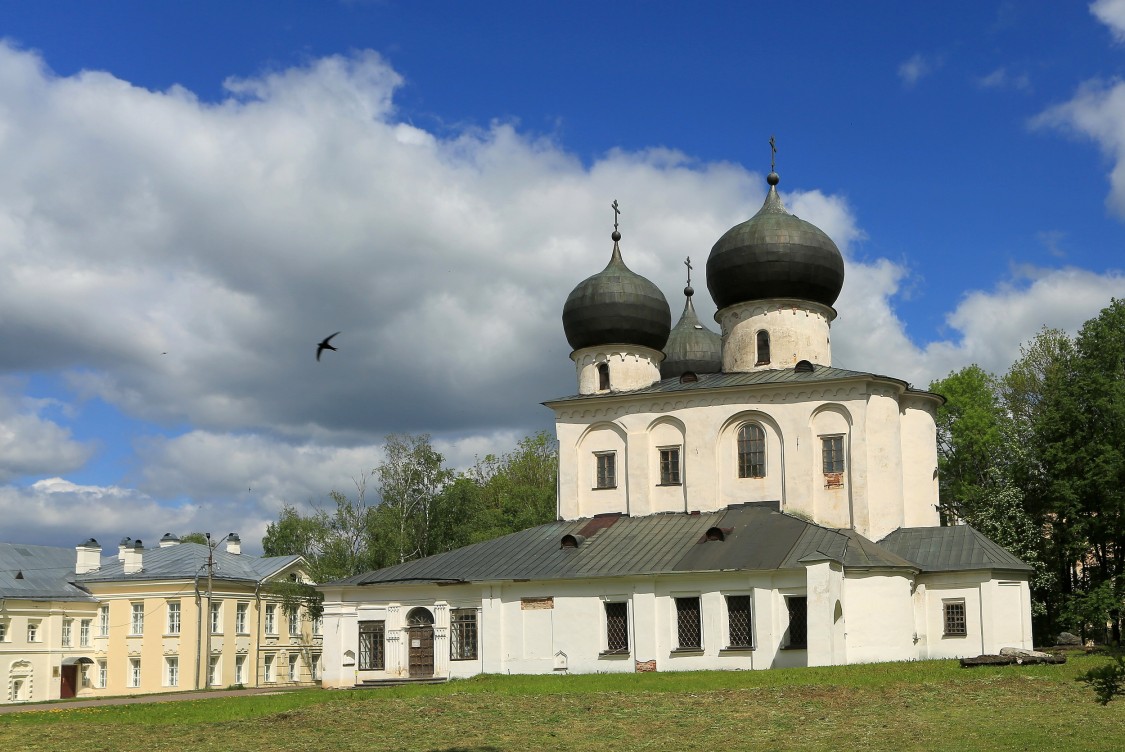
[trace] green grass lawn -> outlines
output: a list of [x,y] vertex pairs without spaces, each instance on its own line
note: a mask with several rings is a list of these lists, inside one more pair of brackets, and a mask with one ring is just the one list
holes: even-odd
[[158,751],[227,750],[614,750],[898,750],[1125,750],[1125,698],[1101,707],[1090,689],[1073,677],[1109,659],[1075,654],[1067,665],[961,669],[954,660],[809,669],[543,677],[489,676],[439,685],[356,691],[306,690],[282,694],[84,709],[45,707],[43,711],[0,716],[0,750]]

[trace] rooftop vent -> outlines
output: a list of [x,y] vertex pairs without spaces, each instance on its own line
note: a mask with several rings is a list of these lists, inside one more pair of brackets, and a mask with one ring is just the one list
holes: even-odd
[[794,372],[803,373],[810,373],[814,371],[814,366],[809,360],[799,360],[794,367]]
[[583,535],[567,534],[561,538],[560,545],[560,549],[573,549],[578,548],[585,539]]
[[680,377],[680,383],[693,383],[698,381],[698,377],[696,373],[689,371],[685,371]]
[[720,527],[711,527],[706,531],[705,536],[706,541],[725,541],[725,533]]

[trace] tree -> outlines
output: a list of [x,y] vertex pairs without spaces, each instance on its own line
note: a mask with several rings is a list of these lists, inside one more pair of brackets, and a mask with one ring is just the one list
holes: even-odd
[[180,537],[180,543],[195,543],[207,545],[208,541],[206,533],[197,531],[188,533]]
[[374,532],[383,565],[403,562],[432,553],[431,526],[435,516],[441,493],[453,477],[453,472],[443,466],[444,457],[432,447],[428,433],[417,436],[393,434],[386,437],[384,448],[385,459],[373,472],[379,483],[380,503],[374,519]]

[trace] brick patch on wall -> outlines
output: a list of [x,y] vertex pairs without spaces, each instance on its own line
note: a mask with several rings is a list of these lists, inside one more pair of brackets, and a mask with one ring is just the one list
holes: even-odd
[[635,661],[635,668],[636,672],[657,672],[656,659],[646,661]]

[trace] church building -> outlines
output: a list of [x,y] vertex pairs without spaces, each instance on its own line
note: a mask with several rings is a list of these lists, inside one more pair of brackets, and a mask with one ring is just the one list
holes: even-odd
[[616,221],[609,265],[572,290],[561,313],[577,374],[577,394],[544,403],[555,412],[559,456],[558,521],[485,542],[324,585],[324,686],[342,687],[395,678],[456,678],[482,673],[581,673],[789,667],[968,656],[1032,646],[1029,583],[1031,568],[969,526],[939,526],[935,412],[944,399],[892,377],[832,367],[830,327],[844,279],[844,258],[825,232],[786,211],[771,171],[767,198],[757,214],[726,232],[711,248],[705,273],[721,334],[708,329],[695,314],[689,268],[683,313],[673,328],[667,299],[655,285],[625,266]]

